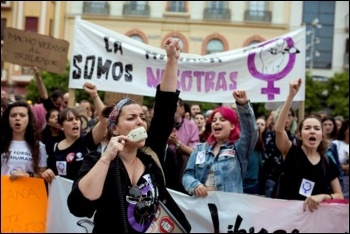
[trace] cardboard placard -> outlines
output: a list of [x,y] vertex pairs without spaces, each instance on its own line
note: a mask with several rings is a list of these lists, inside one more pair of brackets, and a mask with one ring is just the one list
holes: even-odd
[[1,233],[46,233],[46,223],[47,201],[47,193],[43,179],[39,178],[22,177],[17,180],[11,181],[9,176],[1,176]]
[[29,31],[25,31],[9,27],[4,29],[4,44],[2,48],[2,60],[8,62],[24,66],[35,66],[43,70],[59,74],[64,73],[66,66],[69,47],[69,41],[59,39]]

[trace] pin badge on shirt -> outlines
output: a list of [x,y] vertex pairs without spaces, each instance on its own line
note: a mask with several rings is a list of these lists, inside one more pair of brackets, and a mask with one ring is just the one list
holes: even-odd
[[67,163],[66,161],[57,161],[56,164],[57,171],[59,175],[67,175],[66,167]]
[[299,194],[304,196],[307,197],[311,196],[315,183],[312,181],[305,179],[303,179],[301,185],[299,189]]
[[196,164],[200,164],[204,163],[205,159],[205,152],[201,151],[203,152],[199,152],[197,155],[196,160]]

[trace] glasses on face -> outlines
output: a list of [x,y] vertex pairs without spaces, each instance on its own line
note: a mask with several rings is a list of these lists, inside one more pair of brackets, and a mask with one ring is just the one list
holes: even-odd
[[142,217],[148,217],[156,211],[155,206],[155,204],[151,202],[153,200],[151,196],[148,196],[151,194],[143,195],[141,192],[141,191],[138,186],[132,186],[129,191],[130,196],[136,200],[137,200],[136,207],[135,205],[135,210],[136,214]]

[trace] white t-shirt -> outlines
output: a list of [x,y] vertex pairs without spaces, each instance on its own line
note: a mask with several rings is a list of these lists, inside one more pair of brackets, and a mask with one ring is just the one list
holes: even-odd
[[[8,161],[6,162],[5,154],[3,153],[1,156],[1,175],[10,175],[10,174],[13,170],[17,170],[20,169],[25,172],[30,172],[34,173],[34,169],[32,165],[32,155],[28,146],[27,145],[26,141],[11,141],[11,143],[9,149],[10,156]],[[47,156],[45,146],[41,141],[39,144],[40,150],[40,154],[39,167],[47,167]]]
[[348,163],[349,159],[349,144],[347,144],[343,141],[338,140],[334,140],[333,142],[337,147],[339,159],[340,163],[343,164]]

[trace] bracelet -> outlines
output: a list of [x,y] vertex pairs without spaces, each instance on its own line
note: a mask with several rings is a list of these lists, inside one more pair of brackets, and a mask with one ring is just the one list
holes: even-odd
[[332,201],[333,199],[333,197],[330,193],[329,195],[331,198]]
[[176,149],[178,149],[180,147],[181,143],[179,140],[178,143],[176,145]]
[[109,166],[110,164],[106,162],[101,158],[100,159],[105,165]]
[[29,174],[29,177],[34,177],[34,173],[30,172],[25,172]]

